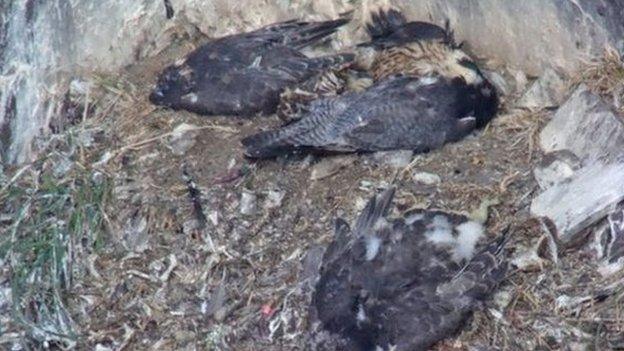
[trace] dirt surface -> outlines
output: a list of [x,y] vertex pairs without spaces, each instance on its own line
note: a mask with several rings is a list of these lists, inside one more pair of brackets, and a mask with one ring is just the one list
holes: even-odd
[[[80,150],[82,166],[91,174],[101,174],[112,182],[110,197],[103,208],[106,235],[99,249],[76,250],[72,290],[63,300],[76,332],[72,339],[78,349],[115,350],[298,350],[333,348],[326,343],[320,345],[308,311],[311,288],[322,247],[332,239],[332,223],[338,215],[351,222],[370,196],[393,183],[397,188],[395,215],[415,207],[438,208],[473,214],[486,199],[498,202],[489,208],[487,226],[492,237],[511,224],[514,232],[509,256],[515,259],[527,258],[508,278],[493,301],[477,312],[463,332],[436,347],[440,350],[494,349],[521,350],[605,349],[623,327],[619,311],[621,292],[596,276],[589,250],[561,251],[558,261],[537,257],[536,246],[545,239],[538,221],[529,219],[528,206],[537,189],[531,170],[540,159],[535,137],[550,113],[509,110],[514,97],[510,97],[497,118],[485,129],[457,143],[426,154],[414,156],[409,165],[391,166],[382,157],[366,154],[325,158],[306,155],[256,162],[244,159],[239,139],[258,130],[280,125],[276,116],[247,119],[198,116],[190,113],[157,108],[147,102],[149,89],[164,66],[191,48],[179,45],[153,59],[127,69],[121,76],[102,76],[96,85],[97,116],[84,123],[100,133],[95,143]],[[180,156],[171,150],[171,133],[183,122],[193,127],[182,138],[193,145]],[[188,173],[201,193],[199,201],[192,202],[183,170]],[[439,176],[440,183],[425,184],[419,181],[423,172]],[[42,344],[32,337],[30,347],[39,348]],[[574,303],[562,304],[562,295],[568,296]],[[23,326],[11,325],[7,331],[23,330]],[[310,178],[324,172],[328,175],[317,180]],[[593,298],[606,289],[605,299]]]

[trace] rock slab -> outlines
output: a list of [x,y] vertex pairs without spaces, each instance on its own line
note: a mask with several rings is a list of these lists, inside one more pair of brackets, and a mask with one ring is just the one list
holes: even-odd
[[[401,0],[392,2],[405,9],[409,18],[443,24],[445,19],[449,19],[458,40],[465,41],[469,49],[485,57],[498,59],[533,76],[540,76],[546,68],[550,67],[565,74],[572,74],[581,68],[584,60],[601,54],[606,44],[624,50],[624,1],[615,0],[536,0],[514,1],[486,0]],[[371,5],[379,0],[368,0]]]
[[540,142],[542,149],[546,152],[552,152],[560,150],[568,150],[575,154],[585,164],[598,160],[612,162],[624,153],[624,121],[614,112],[612,108],[597,95],[588,90],[586,86],[580,85],[573,94],[561,107],[542,131],[540,135]]
[[618,203],[624,200],[624,162],[618,162],[610,164],[604,164],[597,162],[578,170],[573,178],[568,181],[560,183],[549,188],[534,199],[530,209],[533,216],[549,218],[556,226],[559,238],[564,244],[575,241],[581,231],[604,217],[612,211]]

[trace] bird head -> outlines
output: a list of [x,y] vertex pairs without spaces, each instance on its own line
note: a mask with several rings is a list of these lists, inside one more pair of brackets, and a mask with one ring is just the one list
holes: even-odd
[[447,62],[445,75],[450,78],[459,81],[464,88],[462,93],[465,106],[469,106],[470,112],[465,111],[476,118],[476,128],[483,128],[494,116],[498,110],[499,100],[497,92],[493,84],[489,82],[472,59],[458,49],[453,54],[448,57]]
[[452,49],[442,62],[440,64],[440,73],[445,76],[450,77],[461,77],[468,85],[480,85],[486,80],[476,63],[464,52],[459,49]]
[[155,87],[149,97],[150,101],[155,104],[160,105],[169,106],[191,91],[192,83],[192,71],[185,66],[172,65],[172,66],[166,68],[160,76]]

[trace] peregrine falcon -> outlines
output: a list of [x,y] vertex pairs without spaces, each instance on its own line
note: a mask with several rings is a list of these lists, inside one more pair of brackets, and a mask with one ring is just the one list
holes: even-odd
[[[360,45],[363,51],[357,54],[357,65],[372,75],[374,84],[360,92],[342,88],[347,92],[318,94],[318,89],[310,94],[293,94],[290,99],[303,97],[305,108],[299,108],[301,119],[278,130],[258,133],[242,140],[246,156],[254,158],[267,158],[297,151],[349,152],[406,149],[422,152],[438,148],[448,142],[457,141],[475,129],[485,126],[496,113],[498,106],[498,97],[494,87],[485,77],[473,60],[456,45],[451,31],[432,24],[421,22],[407,22],[404,16],[396,10],[374,12],[367,27],[371,41]],[[326,97],[314,100],[319,94]]]
[[207,43],[188,55],[184,62],[167,67],[160,76],[156,85],[149,98],[152,103],[176,109],[182,109],[205,115],[231,115],[248,116],[274,113],[278,103],[280,93],[287,87],[293,86],[323,72],[330,67],[352,61],[354,54],[342,54],[320,57],[306,57],[300,50],[320,41],[348,22],[349,18],[344,17],[335,20],[320,22],[302,22],[293,20],[270,25],[254,31],[223,37]]
[[[472,59],[461,49],[461,45],[456,45],[454,37],[447,21],[446,29],[430,23],[417,21],[407,22],[406,18],[398,11],[393,9],[371,13],[371,21],[367,25],[367,31],[371,40],[358,45],[357,63],[363,68],[371,72],[376,80],[398,73],[422,76],[434,73],[449,77],[455,77],[464,73],[466,64],[476,65]],[[469,80],[470,84],[476,83]]]
[[[491,118],[496,111],[496,96],[492,90],[484,91],[481,87],[468,84],[463,76],[452,78],[437,75],[421,77],[394,75],[384,79],[362,92],[348,92],[336,97],[330,97],[313,101],[303,118],[276,130],[257,133],[242,140],[246,156],[253,158],[269,158],[300,151],[325,152],[346,152],[406,149],[422,152],[438,148],[448,142],[457,141]],[[478,71],[471,71],[468,66],[468,75],[477,75]]]
[[[406,18],[397,10],[391,9],[387,11],[381,9],[377,12],[371,12],[371,21],[365,25],[370,41],[357,45],[356,62],[340,66],[334,66],[315,81],[309,81],[302,85],[287,89],[282,93],[277,111],[278,116],[287,122],[300,118],[302,113],[306,111],[311,101],[322,97],[335,96],[347,91],[359,91],[373,84],[373,78],[378,80],[388,75],[381,71],[387,68],[388,72],[392,69],[396,73],[401,73],[401,66],[406,73],[423,75],[427,73],[440,71],[441,74],[456,74],[443,67],[446,60],[445,54],[449,55],[460,46],[455,45],[453,35],[449,28],[448,21],[445,29],[433,24],[425,22],[407,22]],[[425,66],[419,71],[409,68],[415,64],[409,60],[415,60],[419,66]],[[416,45],[422,50],[415,54],[408,48],[412,45]],[[436,68],[432,63],[440,63],[441,67]],[[404,51],[408,51],[408,55],[400,55]],[[434,51],[434,55],[429,55],[429,51]],[[463,58],[470,59],[464,53]]]
[[371,41],[357,45],[360,47],[373,47],[379,49],[388,48],[419,41],[424,42],[429,41],[442,43],[454,48],[458,48],[461,46],[456,45],[453,34],[447,21],[444,28],[428,22],[414,21],[408,22],[404,15],[395,9],[385,10],[381,8],[376,12],[372,11],[370,14],[371,20],[366,25],[366,29]]
[[366,351],[379,350],[411,351],[427,349],[439,341],[460,330],[473,310],[491,294],[507,273],[507,264],[503,251],[507,234],[490,243],[484,242],[485,230],[482,225],[461,215],[435,210],[418,210],[409,212],[399,218],[387,218],[393,195],[392,188],[372,198],[359,216],[353,229],[342,219],[336,221],[335,236],[324,255],[319,279],[312,297],[311,312],[314,319],[319,320],[322,328],[346,340],[350,349]]

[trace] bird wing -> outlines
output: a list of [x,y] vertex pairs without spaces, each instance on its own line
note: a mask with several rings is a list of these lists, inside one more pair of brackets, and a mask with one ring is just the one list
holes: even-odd
[[389,188],[380,194],[371,198],[357,219],[353,233],[347,223],[340,219],[336,221],[335,237],[325,252],[321,269],[321,276],[315,290],[312,301],[318,317],[327,329],[336,333],[349,334],[357,331],[357,313],[354,309],[358,303],[359,293],[359,287],[355,286],[352,275],[352,269],[358,269],[354,266],[352,246],[353,242],[364,240],[373,232],[378,223],[389,211],[394,193],[394,188]]
[[504,277],[508,265],[502,253],[508,236],[504,234],[473,257],[471,261],[451,279],[447,283],[441,284],[423,282],[404,292],[399,292],[388,299],[369,299],[363,305],[362,309],[369,323],[362,326],[369,329],[365,333],[360,331],[355,337],[370,334],[377,335],[375,343],[383,347],[395,345],[397,350],[425,350],[441,340],[449,337],[460,329],[478,302],[487,298]]
[[458,272],[454,278],[447,283],[440,285],[437,289],[437,293],[445,299],[453,302],[456,308],[471,308],[473,303],[485,299],[489,294],[503,279],[507,270],[507,261],[503,250],[509,238],[507,230],[501,236],[487,245],[478,253]]
[[465,135],[474,128],[474,124],[457,114],[460,109],[458,96],[460,92],[454,83],[440,77],[436,78],[391,77],[374,85],[366,91],[359,93],[354,92],[313,102],[308,113],[298,121],[274,131],[260,133],[243,139],[247,156],[258,158],[274,157],[280,154],[297,150],[354,151],[370,151],[400,149],[409,149],[420,151],[437,148],[446,142],[458,139],[458,135]]
[[277,43],[295,48],[300,49],[315,43],[324,38],[336,32],[338,28],[349,22],[351,18],[348,16],[343,16],[335,20],[312,22],[300,21],[292,20],[269,25],[252,32],[246,33],[245,37],[254,40],[266,42]]
[[381,9],[377,12],[371,12],[371,20],[366,26],[367,32],[371,40],[357,45],[363,47],[373,47],[377,49],[383,49],[395,46],[421,41],[438,41],[446,44],[450,46],[454,46],[453,34],[447,22],[446,28],[427,22],[414,21],[408,22],[403,14],[393,8],[387,11]]
[[353,55],[336,55],[314,58],[309,58],[299,52],[301,48],[314,43],[331,34],[348,21],[348,17],[331,21],[313,22],[288,21],[268,26],[255,31],[223,37],[205,44],[187,56],[184,64],[169,66],[161,76],[150,98],[154,103],[204,114],[251,115],[259,112],[266,114],[274,112],[279,101],[279,94],[287,87],[309,78],[336,64],[340,64],[353,59]]
[[366,92],[336,119],[336,126],[347,126],[335,141],[338,148],[347,146],[354,150],[367,151],[402,149],[408,149],[420,152],[440,147],[446,142],[454,139],[458,133],[465,134],[470,126],[465,123],[457,113],[458,101],[456,88],[442,78],[426,78],[420,79],[409,77],[391,77],[374,89]]

